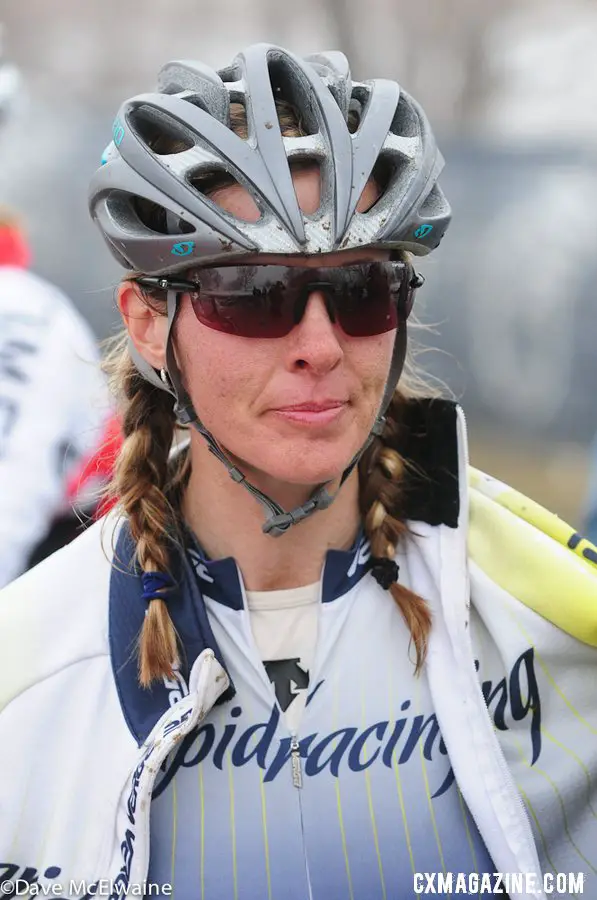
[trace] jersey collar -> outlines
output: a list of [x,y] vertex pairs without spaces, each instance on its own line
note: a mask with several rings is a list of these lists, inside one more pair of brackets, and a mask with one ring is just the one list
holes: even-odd
[[[200,592],[216,602],[238,611],[245,607],[245,592],[241,574],[235,561],[232,557],[211,561],[194,536],[190,534],[187,552],[198,581]],[[322,572],[322,603],[333,602],[347,593],[366,575],[370,568],[370,549],[369,542],[361,528],[349,550],[328,550]]]

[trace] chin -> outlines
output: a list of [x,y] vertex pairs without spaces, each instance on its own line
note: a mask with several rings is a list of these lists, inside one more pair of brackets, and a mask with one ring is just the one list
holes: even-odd
[[260,483],[272,479],[276,482],[305,487],[339,479],[367,438],[367,432],[360,428],[357,433],[355,428],[341,434],[324,436],[294,434],[290,436],[267,432],[260,435],[258,439],[242,441],[242,436],[237,433],[229,444],[223,444],[240,469],[250,478],[256,479]]
[[298,487],[314,487],[323,483],[331,482],[340,479],[344,470],[348,464],[340,468],[315,469],[306,467],[301,472],[296,469],[276,472],[270,475],[277,481]]
[[296,450],[287,454],[282,451],[273,458],[268,459],[269,454],[265,453],[260,457],[259,465],[253,467],[277,481],[298,486],[309,486],[339,479],[344,471],[348,466],[354,455],[346,456],[346,448],[344,445],[339,452],[316,453],[313,449],[306,448],[298,454]]

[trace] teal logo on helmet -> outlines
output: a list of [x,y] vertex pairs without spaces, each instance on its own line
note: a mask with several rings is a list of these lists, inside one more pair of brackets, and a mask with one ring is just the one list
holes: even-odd
[[124,137],[125,132],[124,127],[120,119],[116,118],[113,124],[112,132],[114,144],[118,147],[121,143]]
[[428,224],[424,224],[415,229],[414,236],[417,238],[424,238],[430,234],[433,230],[434,225]]
[[194,251],[195,245],[195,241],[190,241],[186,242],[179,242],[173,245],[171,252],[174,255],[183,257],[190,255]]

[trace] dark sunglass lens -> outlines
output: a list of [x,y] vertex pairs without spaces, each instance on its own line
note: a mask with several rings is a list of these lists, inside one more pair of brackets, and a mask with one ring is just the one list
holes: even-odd
[[378,335],[397,328],[397,292],[392,287],[392,273],[383,267],[374,264],[368,267],[363,266],[351,270],[337,308],[339,321],[342,328],[349,336],[361,337]]
[[193,298],[193,306],[197,319],[212,329],[244,337],[259,338],[272,338],[281,337],[289,333],[294,325],[292,303],[282,280],[269,277],[265,267],[247,267],[235,281],[232,279],[233,271],[231,266],[226,275],[229,284],[220,284],[217,290],[210,289],[209,283]]
[[239,295],[225,298],[201,295],[194,301],[193,306],[198,320],[212,329],[244,337],[259,338],[270,338],[283,336],[289,332],[293,324],[290,310],[286,310],[286,306],[273,291],[260,293]]

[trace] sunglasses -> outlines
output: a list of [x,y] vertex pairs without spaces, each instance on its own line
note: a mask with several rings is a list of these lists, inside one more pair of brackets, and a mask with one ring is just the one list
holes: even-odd
[[324,297],[328,315],[348,336],[363,337],[379,335],[394,329],[408,318],[413,305],[415,293],[425,280],[406,262],[378,261],[335,267],[311,268],[298,266],[244,265],[200,269],[198,280],[179,280],[175,278],[142,276],[134,280],[146,287],[189,293],[196,318],[205,326],[224,333],[251,338],[278,338],[286,336],[302,320],[310,295],[319,291]]

